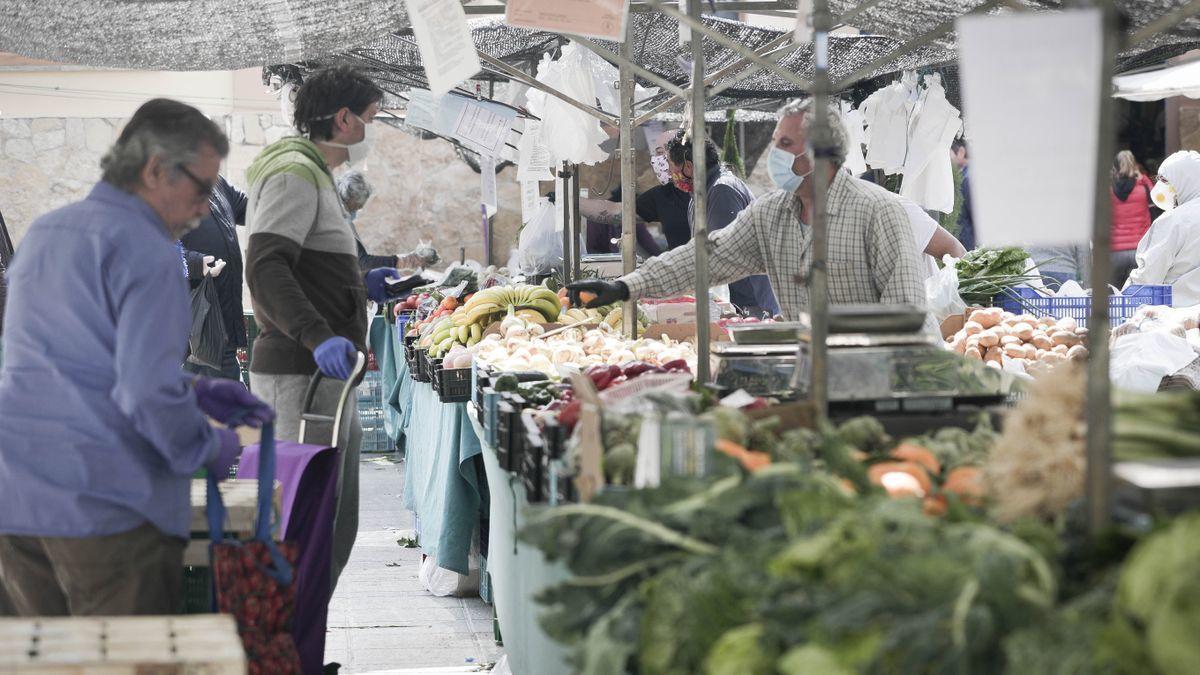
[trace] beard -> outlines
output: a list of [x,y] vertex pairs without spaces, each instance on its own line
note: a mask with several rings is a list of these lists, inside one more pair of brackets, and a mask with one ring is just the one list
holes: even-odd
[[193,218],[181,224],[170,226],[168,228],[169,233],[172,238],[178,240],[190,232],[198,228],[201,223],[202,218]]

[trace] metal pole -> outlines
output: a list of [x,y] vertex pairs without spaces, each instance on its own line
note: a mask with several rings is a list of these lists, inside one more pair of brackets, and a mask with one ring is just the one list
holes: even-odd
[[829,106],[828,40],[831,20],[826,0],[815,0],[813,9],[814,55],[813,105],[808,114],[808,140],[813,149],[815,162],[812,174],[814,195],[812,212],[809,216],[813,232],[812,261],[809,279],[809,299],[811,323],[811,401],[819,418],[827,415],[827,344],[828,326],[827,231],[827,197],[832,166],[829,159],[829,148],[832,138],[827,111]]
[[556,98],[610,125],[615,125],[619,122],[615,117],[566,95],[538,81],[534,78],[502,61],[482,52],[478,52],[479,59],[498,73],[518,82],[522,83]]
[[[692,31],[691,46],[693,64],[692,83],[692,128],[691,133],[693,173],[693,229],[692,240],[694,244],[696,272],[697,360],[697,381],[703,384],[710,381],[710,368],[709,345],[710,340],[708,235],[707,216],[707,168],[705,158],[706,127],[705,120],[704,52],[703,47],[704,35],[703,31]],[[688,14],[698,25],[701,17],[701,0],[688,0]]]
[[1111,2],[1100,1],[1096,3],[1102,14],[1102,56],[1099,92],[1099,136],[1097,144],[1092,263],[1092,304],[1089,320],[1089,348],[1087,391],[1086,486],[1089,532],[1095,537],[1109,526],[1111,519],[1112,494],[1111,459],[1111,386],[1109,370],[1109,295],[1108,280],[1111,275],[1111,206],[1109,192],[1111,159],[1115,149],[1115,119],[1111,88],[1118,37],[1115,12]]
[[571,172],[571,184],[569,189],[570,199],[570,217],[569,221],[571,228],[572,255],[571,255],[573,274],[574,279],[581,279],[581,261],[580,238],[582,230],[580,208],[580,169],[578,164],[573,164]]
[[[632,60],[632,40],[627,39],[621,44],[620,99],[620,156],[622,201],[622,219],[621,249],[624,274],[632,273],[636,266],[636,179],[634,163],[633,125],[634,87],[635,83],[632,71],[626,64]],[[623,318],[623,332],[630,337],[636,339],[637,316],[636,301],[631,300],[624,303]]]
[[560,194],[556,194],[556,200],[560,200],[563,206],[563,221],[562,225],[563,239],[562,277],[564,286],[572,281],[571,251],[573,244],[571,240],[571,225],[570,202],[567,194],[570,177],[570,163],[564,160],[558,174],[561,179],[561,186]]
[[624,49],[625,42],[621,43],[622,47],[620,55],[614,54],[590,39],[578,36],[574,36],[572,40],[587,48],[611,64],[631,69],[633,73],[658,86],[665,91],[678,96],[685,93],[680,86],[633,62],[632,51]]

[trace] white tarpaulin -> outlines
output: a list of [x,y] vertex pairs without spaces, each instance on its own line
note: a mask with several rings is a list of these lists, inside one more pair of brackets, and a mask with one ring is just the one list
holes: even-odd
[[1114,96],[1133,101],[1153,101],[1176,96],[1186,96],[1190,98],[1200,98],[1200,60],[1188,62],[1152,71],[1125,75],[1114,77]]

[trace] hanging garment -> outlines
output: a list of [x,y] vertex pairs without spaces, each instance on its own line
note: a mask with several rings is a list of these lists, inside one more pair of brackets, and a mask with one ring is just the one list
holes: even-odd
[[926,88],[922,95],[914,116],[908,141],[908,150],[903,169],[904,177],[900,194],[907,197],[926,209],[948,213],[953,210],[954,194],[954,185],[949,152],[951,144],[962,128],[961,116],[958,110],[947,101],[939,77],[926,78]]
[[846,101],[841,101],[839,108],[840,116],[843,124],[846,128],[848,136],[848,142],[847,153],[844,165],[856,177],[867,171],[867,166],[863,152],[863,145],[865,141],[864,126],[864,116],[860,111],[854,108],[852,104]]

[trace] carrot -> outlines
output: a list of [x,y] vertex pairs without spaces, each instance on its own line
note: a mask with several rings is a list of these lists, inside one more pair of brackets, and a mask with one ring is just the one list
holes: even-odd
[[734,442],[724,439],[718,439],[715,444],[717,450],[739,461],[743,468],[751,472],[757,471],[771,464],[770,456],[764,452],[750,450]]
[[973,466],[964,466],[953,469],[949,472],[943,485],[943,491],[956,494],[963,503],[974,505],[981,505],[986,495],[986,490],[981,469]]
[[890,454],[892,458],[902,461],[915,463],[925,468],[931,475],[935,476],[941,474],[941,466],[939,461],[932,451],[915,443],[905,442],[895,448]]
[[926,515],[935,516],[941,516],[945,514],[947,510],[947,501],[944,495],[939,494],[926,497],[923,501],[923,511]]
[[[892,496],[912,495],[922,497],[931,493],[933,485],[930,477],[926,470],[921,465],[911,462],[898,461],[877,463],[868,467],[868,478],[872,483],[885,487]],[[891,473],[902,473],[907,474],[916,480],[920,495],[902,485],[890,490],[889,485],[885,484],[884,476]]]

